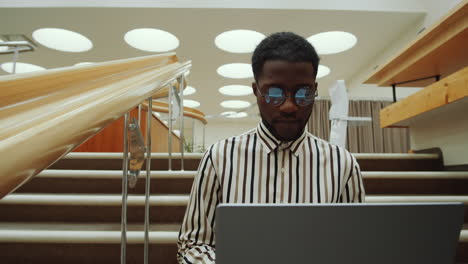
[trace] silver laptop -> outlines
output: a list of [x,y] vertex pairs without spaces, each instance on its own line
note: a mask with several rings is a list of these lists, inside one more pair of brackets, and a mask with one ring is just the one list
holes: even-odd
[[222,204],[217,207],[216,214],[216,264],[258,264],[262,263],[275,264],[303,263],[324,264],[341,264],[348,263],[371,264],[441,264],[454,263],[457,243],[464,219],[464,207],[462,203],[433,203],[429,204],[313,204],[282,205],[274,204]]

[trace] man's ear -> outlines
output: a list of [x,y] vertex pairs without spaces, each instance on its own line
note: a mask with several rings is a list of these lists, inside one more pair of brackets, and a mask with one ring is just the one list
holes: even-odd
[[256,82],[252,82],[252,87],[254,95],[257,96],[257,86]]

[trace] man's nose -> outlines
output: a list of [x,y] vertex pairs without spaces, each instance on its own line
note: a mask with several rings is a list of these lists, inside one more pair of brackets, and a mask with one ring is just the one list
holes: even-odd
[[298,111],[298,107],[296,103],[295,102],[295,98],[293,97],[287,97],[283,103],[281,104],[279,109],[281,112],[288,113],[293,113]]

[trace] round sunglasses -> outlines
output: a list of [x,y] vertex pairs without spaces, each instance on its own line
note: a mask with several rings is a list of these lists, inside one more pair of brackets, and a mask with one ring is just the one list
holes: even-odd
[[[265,94],[262,94],[259,89],[260,95],[264,98],[265,102],[272,105],[277,106],[281,105],[285,100],[292,96],[287,96],[282,88],[273,86],[268,88]],[[295,103],[299,106],[307,106],[311,104],[314,100],[314,98],[318,95],[317,90],[312,88],[308,86],[305,86],[300,88],[296,91],[294,95]]]

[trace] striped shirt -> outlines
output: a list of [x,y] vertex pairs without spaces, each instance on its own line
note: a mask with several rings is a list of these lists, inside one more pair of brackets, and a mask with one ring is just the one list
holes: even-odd
[[354,157],[345,149],[338,147],[316,137],[305,131],[298,139],[288,142],[282,142],[276,139],[261,121],[257,128],[246,133],[217,142],[210,147],[201,160],[191,192],[190,198],[179,235],[178,246],[178,263],[214,263],[215,257],[215,210],[217,205],[221,203],[334,203],[363,202],[365,193],[359,166]]

